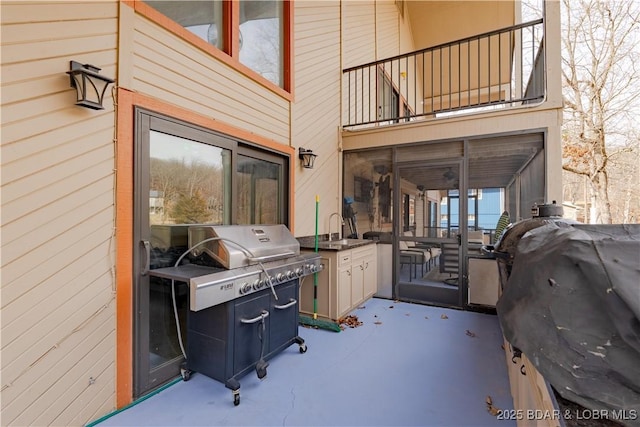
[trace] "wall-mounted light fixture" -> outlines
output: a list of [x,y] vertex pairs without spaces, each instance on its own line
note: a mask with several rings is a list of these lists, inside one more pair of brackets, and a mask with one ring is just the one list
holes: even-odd
[[417,189],[419,192],[419,198],[422,200],[424,200],[426,191],[425,192],[425,188],[423,185],[419,185],[418,184]]
[[308,150],[301,147],[299,149],[299,157],[302,161],[303,168],[307,168],[312,169],[314,165],[315,158],[318,156],[312,152],[314,151],[310,150]]
[[109,84],[115,82],[115,80],[99,74],[100,68],[94,66],[89,64],[84,64],[74,61],[70,61],[70,71],[67,72],[70,76],[71,87],[75,88],[77,93],[77,100],[76,105],[96,110],[104,109],[102,104],[105,92]]

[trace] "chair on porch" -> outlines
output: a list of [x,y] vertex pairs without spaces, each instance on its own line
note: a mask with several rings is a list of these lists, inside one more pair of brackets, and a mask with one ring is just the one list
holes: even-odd
[[[429,269],[432,256],[429,248],[420,248],[412,241],[400,241],[399,246],[401,258],[401,267],[402,265],[402,258],[404,254],[405,260],[411,260],[414,270],[414,278],[417,274],[417,265],[420,264],[421,270],[421,277],[423,277],[425,272],[424,269],[425,264],[429,263]],[[404,237],[413,237],[413,234],[409,231],[404,233]],[[411,280],[411,272],[410,274],[410,282]]]

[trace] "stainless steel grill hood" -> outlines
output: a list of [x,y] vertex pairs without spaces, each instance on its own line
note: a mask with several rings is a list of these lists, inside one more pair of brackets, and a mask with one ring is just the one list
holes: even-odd
[[219,263],[226,269],[231,269],[293,256],[300,255],[300,244],[283,224],[273,225],[199,225],[189,226],[188,234],[190,247],[194,256],[199,256],[204,252]]

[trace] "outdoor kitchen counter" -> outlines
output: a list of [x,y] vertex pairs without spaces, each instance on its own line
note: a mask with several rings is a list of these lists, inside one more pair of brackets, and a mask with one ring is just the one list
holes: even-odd
[[[317,315],[337,321],[345,316],[375,294],[377,290],[377,246],[373,240],[348,239],[334,240],[330,241],[320,241],[318,247],[318,252],[323,269],[317,273],[317,287],[316,291],[312,280],[301,285],[300,306],[300,312],[309,315],[314,313],[314,291],[317,296]],[[312,239],[310,244],[301,244],[301,252],[314,252],[315,246]]]
[[[348,250],[376,243],[376,241],[363,239],[342,239],[338,240],[334,240],[330,241],[326,240],[319,241],[318,246],[318,251],[339,251]],[[315,250],[315,243],[313,239],[298,239],[300,243],[300,247],[302,250],[309,249]]]

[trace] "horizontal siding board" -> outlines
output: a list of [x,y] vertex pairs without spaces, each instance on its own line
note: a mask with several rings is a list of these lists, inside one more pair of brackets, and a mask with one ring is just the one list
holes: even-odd
[[[34,286],[60,273],[64,275],[64,268],[77,260],[82,259],[86,251],[107,240],[111,237],[113,226],[113,209],[109,207],[78,223],[64,235],[52,240],[45,242],[39,246],[31,253],[16,260],[3,268],[3,282],[7,277],[8,282],[3,283],[2,294],[2,304],[7,305],[30,290]],[[39,259],[38,268],[33,268],[33,259]]]
[[118,5],[116,1],[87,1],[83,2],[75,1],[46,2],[42,1],[26,1],[3,1],[1,6],[0,21],[3,26],[8,24],[42,22],[61,21],[78,21],[111,18],[117,17]]
[[[95,393],[95,399],[83,408],[82,412],[78,414],[76,418],[71,421],[70,425],[87,425],[91,422],[96,420],[116,410],[115,401],[113,394],[113,390],[115,390],[115,379],[108,377],[109,373],[107,369],[99,379],[98,377],[98,384],[102,385],[101,390],[97,393]],[[116,369],[114,364],[112,370]]]
[[[69,77],[66,73],[69,69],[70,60],[75,60],[96,65],[105,70],[109,67],[115,71],[116,57],[115,46],[113,51],[86,52],[76,57],[70,58],[68,56],[51,58],[38,58],[32,61],[15,63],[10,64],[3,62],[0,69],[2,73],[2,86],[3,90],[2,99],[4,104],[5,95],[4,92],[5,88],[13,84],[21,82],[28,82],[35,79],[54,76],[58,77],[63,76],[69,81]],[[110,74],[113,78],[116,74]]]
[[[15,258],[7,260],[5,266],[8,266],[13,261],[21,257],[27,256],[42,245],[51,240],[64,238],[67,232],[73,228],[77,222],[81,222],[112,206],[112,191],[108,191],[87,199],[72,213],[55,217],[44,227],[31,228],[21,237],[12,242],[10,246]],[[3,286],[3,289],[8,288],[12,282],[9,276],[7,284]],[[23,283],[22,286],[25,290],[27,286]]]
[[110,272],[106,272],[94,282],[87,282],[87,286],[78,294],[70,296],[64,305],[51,317],[47,323],[42,325],[42,331],[37,330],[32,333],[26,333],[17,340],[2,348],[3,358],[3,380],[13,381],[15,377],[43,358],[62,341],[68,338],[76,330],[89,322],[93,316],[114,298],[112,293]]
[[[2,412],[3,424],[50,425],[72,404],[102,405],[107,398],[115,399],[115,309],[113,288],[114,246],[112,239],[114,219],[114,113],[112,91],[107,91],[104,111],[91,111],[74,106],[75,96],[67,72],[70,60],[97,65],[108,77],[116,77],[119,1],[6,1],[0,4],[2,60],[2,92],[2,248],[2,331]],[[108,389],[88,386],[88,377],[101,375]],[[93,413],[99,408],[95,406],[84,410]]]
[[[29,147],[25,147],[29,143],[23,142],[13,145],[20,146],[23,150],[21,157],[12,156],[12,160],[3,163],[3,186],[5,190],[16,181],[27,179],[34,175],[39,174],[43,175],[47,181],[46,186],[65,175],[64,170],[50,170],[64,164],[65,168],[74,159],[98,149],[103,149],[107,146],[111,146],[113,152],[113,128],[108,126],[109,120],[103,121],[92,121],[93,126],[87,127],[87,132],[74,139],[51,146],[33,144]],[[23,195],[16,190],[11,198],[4,199],[8,202]],[[6,150],[6,146],[2,156],[7,159]],[[15,149],[14,154],[18,154]]]
[[[275,111],[268,108],[256,109],[256,105],[251,105],[251,97],[234,97],[225,97],[224,103],[225,110],[221,110],[215,118],[226,121],[233,120],[238,120],[237,114],[222,114],[228,111],[234,112],[243,111],[242,120],[250,119],[253,126],[261,130],[261,134],[271,134],[273,139],[284,140],[288,135],[288,127],[276,117],[272,117],[267,111]],[[198,105],[199,109],[208,108],[213,104],[212,100],[223,97],[223,93],[217,93],[206,87],[197,88],[179,83],[184,80],[179,78],[173,79],[167,78],[168,72],[150,72],[151,67],[142,67],[135,78],[156,86],[161,83],[158,87],[165,91],[184,98],[189,99],[190,103]]]
[[[3,418],[14,420],[13,424],[24,425],[73,425],[52,423],[57,414],[49,415],[48,422],[41,418],[38,422],[25,423],[19,418],[24,414],[31,418],[42,417],[52,400],[51,393],[62,395],[59,384],[78,379],[88,386],[90,376],[107,383],[114,380],[113,367],[114,363],[115,319],[113,314],[114,300],[105,299],[105,292],[96,292],[97,298],[96,302],[103,302],[98,308],[108,307],[100,311],[75,333],[46,355],[45,359],[34,365],[9,388],[3,392]],[[88,369],[82,369],[86,362],[94,364]],[[32,381],[30,388],[22,386],[28,381]],[[54,409],[60,414],[64,409],[62,406]],[[21,394],[13,395],[18,389],[25,389]],[[11,400],[5,403],[4,394],[8,395]],[[47,364],[54,368],[49,370],[43,369]],[[102,359],[99,366],[94,365]],[[92,352],[99,351],[98,355]],[[113,397],[113,388],[110,393]]]
[[[3,316],[9,319],[2,327],[3,345],[9,345],[24,333],[35,327],[63,305],[70,296],[78,293],[85,287],[88,282],[110,270],[111,266],[109,264],[113,255],[109,251],[109,240],[102,242],[88,252],[86,258],[91,260],[91,263],[83,262],[76,262],[70,265],[63,271],[40,283],[29,291],[3,308]],[[28,303],[29,307],[25,309]]]
[[[149,71],[159,68],[164,72],[156,72],[163,80],[172,75],[176,83],[182,85],[189,84],[194,85],[198,88],[215,88],[226,98],[236,97],[240,100],[250,100],[259,105],[270,108],[281,115],[287,111],[287,101],[274,94],[257,83],[245,77],[237,75],[232,78],[228,77],[237,73],[227,65],[215,60],[191,45],[181,47],[176,39],[167,41],[176,45],[166,45],[160,38],[165,34],[158,29],[150,28],[147,33],[135,32],[134,63],[136,70],[144,70]],[[153,64],[137,63],[138,58],[143,58]]]
[[[29,167],[29,163],[32,156],[37,157],[41,155],[47,156],[50,154],[57,159],[60,157],[52,153],[61,148],[63,151],[78,149],[66,144],[74,144],[74,141],[83,141],[84,135],[91,134],[97,130],[113,129],[113,114],[106,113],[94,115],[78,115],[83,118],[60,127],[51,128],[48,132],[34,134],[17,141],[8,141],[2,144],[3,181],[11,182],[22,177],[22,172],[16,175],[5,173],[5,167],[13,167],[12,163],[24,160],[16,172],[24,167],[33,172],[33,168]],[[40,169],[42,162],[36,161],[36,168]],[[54,146],[51,141],[58,141]],[[86,141],[79,144],[86,145]]]
[[[100,389],[80,399],[76,399],[54,422],[55,424],[68,425],[80,425],[84,426],[97,419],[115,410],[113,392],[115,388],[115,379],[111,373],[115,368],[115,364],[105,368],[102,374],[97,377],[94,385]],[[62,422],[63,419],[68,419],[68,421]],[[95,411],[96,407],[100,411]]]
[[[81,154],[61,164],[53,170],[49,169],[42,173],[34,174],[2,187],[3,195],[7,193],[7,200],[3,205],[2,219],[4,224],[8,224],[21,217],[48,205],[61,198],[72,197],[74,192],[100,179],[112,175],[113,171],[113,149],[111,145],[106,145]],[[26,184],[33,185],[28,192],[19,190]],[[7,264],[9,258],[5,255],[2,261],[3,266]],[[46,180],[46,176],[55,176],[50,182]],[[53,173],[57,170],[61,173],[57,176]]]
[[76,21],[71,25],[68,21],[61,21],[32,23],[34,22],[10,25],[3,25],[1,32],[3,46],[14,44],[35,43],[51,40],[52,37],[66,40],[76,38],[78,34],[82,34],[86,36],[91,36],[113,34],[117,26],[117,19],[114,17],[106,19],[91,19]]
[[2,61],[6,63],[23,62],[45,58],[65,57],[72,59],[86,53],[108,51],[114,49],[117,44],[117,34],[107,34],[105,35],[89,36],[77,37],[72,39],[52,40],[30,43],[28,49],[25,49],[24,44],[2,45]]
[[71,221],[77,218],[75,211],[81,207],[86,201],[98,197],[102,198],[104,204],[113,204],[113,185],[114,181],[113,176],[107,176],[92,182],[88,182],[87,185],[77,189],[68,197],[61,197],[45,207],[33,211],[25,215],[21,215],[14,221],[8,224],[3,224],[2,231],[2,245],[8,245],[19,239],[23,239],[26,234],[40,233],[40,228],[49,228],[49,222],[61,218],[67,221]]
[[74,368],[80,375],[69,375],[64,377],[39,398],[39,402],[33,405],[40,407],[50,403],[49,407],[43,410],[33,411],[26,411],[31,413],[29,419],[30,425],[41,425],[52,419],[54,424],[71,426],[73,418],[80,413],[84,412],[83,409],[86,405],[86,401],[94,397],[98,387],[94,381],[93,385],[89,379],[91,378],[95,381],[108,369],[113,367],[114,360],[112,352],[115,334],[110,334],[101,341],[93,346],[84,358],[80,359]]
[[[115,331],[115,318],[113,310],[102,310],[91,322],[92,328],[83,328],[63,342],[53,351],[47,354],[46,363],[36,363],[11,383],[3,383],[3,385],[11,384],[3,390],[3,416],[13,419],[32,402],[36,401],[42,392],[50,388],[59,378],[61,373],[69,372],[76,366],[79,360],[84,358],[87,351],[108,337],[113,335]],[[104,371],[105,381],[109,373]]]
[[105,109],[100,112],[79,108],[72,103],[66,103],[59,108],[37,117],[32,118],[27,121],[19,121],[8,124],[2,127],[3,147],[3,151],[6,147],[7,143],[15,143],[23,139],[35,137],[36,135],[47,134],[52,131],[72,125],[74,125],[85,118],[96,119],[102,115],[108,115],[113,122],[112,100],[110,95],[105,95]]
[[[152,23],[138,16],[136,20],[136,31],[134,36],[133,85],[135,90],[214,118],[284,144],[289,144],[289,116],[290,102],[194,46],[172,35],[167,31]],[[201,99],[197,102],[192,99],[195,95]],[[153,63],[157,63],[155,67],[149,67]],[[163,71],[155,71],[159,66]]]

